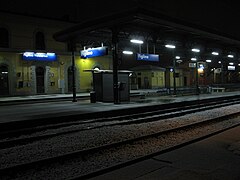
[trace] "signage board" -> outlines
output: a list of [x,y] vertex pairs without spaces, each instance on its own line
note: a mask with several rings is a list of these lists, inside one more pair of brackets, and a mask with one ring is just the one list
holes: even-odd
[[137,53],[137,58],[136,56],[137,60],[144,61],[159,61],[159,55],[155,54],[147,54]]
[[38,61],[56,61],[57,59],[57,57],[55,53],[51,53],[47,52],[48,53],[38,52],[24,52],[22,56],[23,61],[24,60],[28,60],[33,61],[33,60]]
[[94,57],[107,55],[108,54],[107,50],[109,50],[105,47],[98,47],[96,48],[91,48],[84,50],[81,51],[81,58],[85,58],[83,59]]
[[196,67],[196,63],[189,63],[189,67],[191,68],[195,68]]

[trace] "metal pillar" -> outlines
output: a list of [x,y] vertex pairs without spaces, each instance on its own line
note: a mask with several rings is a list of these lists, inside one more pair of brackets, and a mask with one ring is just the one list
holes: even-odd
[[[199,95],[200,94],[199,90],[199,86],[198,75],[198,60],[196,60],[196,81],[195,79],[196,83],[196,95]],[[196,57],[196,59],[197,59],[197,58]]]
[[72,57],[72,89],[73,97],[72,102],[77,102],[76,93],[76,85],[75,78],[76,80],[75,75],[76,77],[75,69],[76,71],[75,66],[75,44],[73,43],[71,43]]
[[175,72],[176,66],[176,61],[174,55],[174,51],[173,54],[173,83],[174,89],[173,94],[176,95],[176,70]]
[[112,28],[112,51],[113,67],[113,86],[114,100],[114,104],[118,104],[120,103],[119,96],[118,78],[118,31],[115,27],[113,30]]
[[225,58],[224,60],[223,58],[221,61],[221,84],[224,85],[222,84],[226,83],[226,78],[227,80],[226,75],[227,75],[226,72],[227,67],[226,62]]

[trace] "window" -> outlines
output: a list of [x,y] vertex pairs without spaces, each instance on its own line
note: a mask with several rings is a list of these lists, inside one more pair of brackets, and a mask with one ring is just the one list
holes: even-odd
[[9,48],[9,34],[7,29],[5,28],[0,28],[0,47],[3,48]]
[[45,38],[43,33],[41,32],[37,32],[35,36],[35,48],[38,50],[45,50]]

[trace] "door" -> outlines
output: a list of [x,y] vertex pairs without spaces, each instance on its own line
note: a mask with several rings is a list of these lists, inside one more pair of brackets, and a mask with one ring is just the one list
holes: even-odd
[[137,78],[138,82],[138,88],[141,88],[142,84],[141,86],[141,77],[139,77]]
[[187,86],[187,77],[184,77],[184,86]]
[[69,67],[68,70],[68,92],[71,93],[73,89],[73,74],[72,67]]
[[8,75],[8,67],[4,65],[3,65],[1,66],[0,67],[0,96],[10,95],[9,94],[9,90]]
[[44,68],[42,67],[37,67],[36,70],[36,82],[37,90],[37,94],[41,94],[45,93],[44,80]]
[[149,89],[150,85],[149,87],[150,83],[149,85],[149,81],[148,77],[144,77],[144,87],[145,89]]

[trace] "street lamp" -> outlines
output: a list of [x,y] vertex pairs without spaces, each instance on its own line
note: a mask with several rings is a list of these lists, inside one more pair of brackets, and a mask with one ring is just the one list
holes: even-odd
[[[196,95],[199,95],[200,94],[199,90],[198,77],[198,62],[197,58],[195,58],[196,62]],[[195,48],[194,47],[191,51],[195,53],[199,53],[200,51],[200,49]]]
[[[173,55],[173,84],[174,90],[173,94],[176,95],[176,72],[175,71],[176,67],[176,63],[174,55],[174,51],[172,51]],[[168,44],[164,46],[167,48],[174,49],[176,48],[176,46],[171,44]]]

